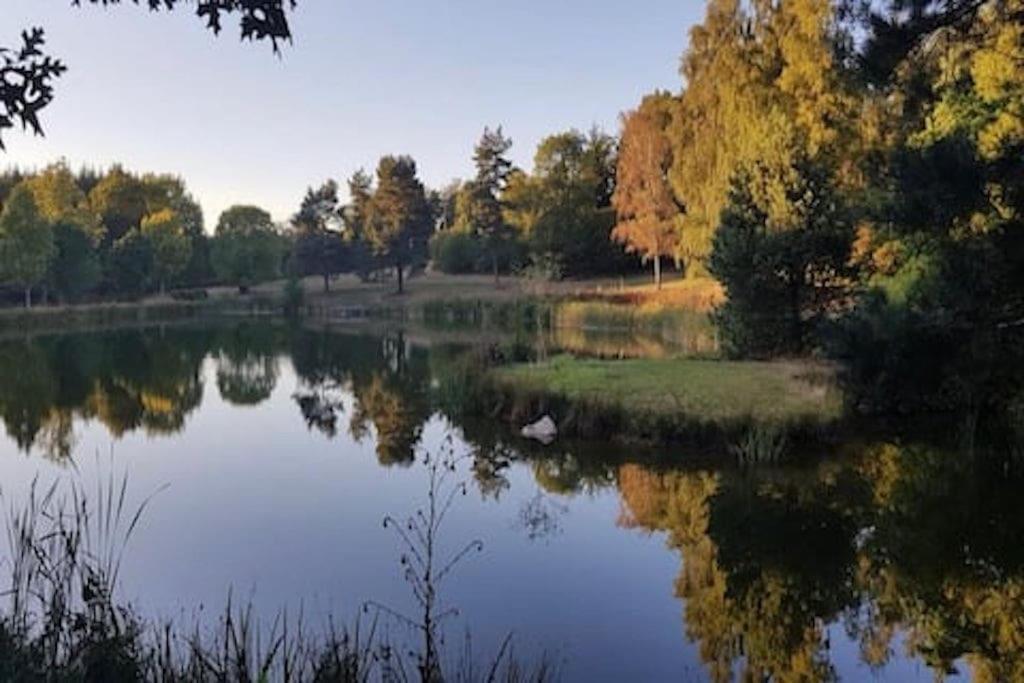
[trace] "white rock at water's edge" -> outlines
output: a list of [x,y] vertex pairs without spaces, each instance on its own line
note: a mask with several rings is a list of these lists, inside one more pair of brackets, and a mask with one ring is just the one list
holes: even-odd
[[524,426],[521,431],[522,436],[535,439],[545,444],[553,442],[558,432],[556,424],[550,416],[546,415],[535,423]]

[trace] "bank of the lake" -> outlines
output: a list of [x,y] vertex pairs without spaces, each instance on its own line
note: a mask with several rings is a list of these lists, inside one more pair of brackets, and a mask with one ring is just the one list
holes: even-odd
[[0,334],[8,335],[26,332],[40,332],[55,333],[107,328],[124,325],[141,325],[176,322],[198,319],[229,318],[275,315],[280,312],[280,303],[271,298],[253,297],[249,298],[225,299],[177,300],[169,298],[136,302],[110,302],[87,304],[51,306],[37,306],[30,309],[16,308],[0,309]]

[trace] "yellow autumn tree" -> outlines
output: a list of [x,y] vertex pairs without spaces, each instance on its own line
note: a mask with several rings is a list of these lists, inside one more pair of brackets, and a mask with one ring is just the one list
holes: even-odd
[[618,221],[612,232],[612,238],[626,245],[627,251],[639,254],[643,260],[652,262],[655,286],[661,288],[661,258],[674,255],[678,240],[678,222],[682,214],[667,179],[672,160],[672,148],[667,132],[676,104],[675,99],[663,92],[646,97],[638,109],[624,115],[618,159],[616,188],[612,200]]

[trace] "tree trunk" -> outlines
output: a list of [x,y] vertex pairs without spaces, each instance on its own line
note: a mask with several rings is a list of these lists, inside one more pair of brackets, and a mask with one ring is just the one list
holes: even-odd
[[660,290],[662,285],[661,267],[660,260],[660,255],[656,255],[653,260],[654,279],[656,290]]
[[324,289],[324,293],[329,293],[330,289],[330,277],[329,273],[325,273],[322,275],[323,279]]
[[397,272],[398,288],[398,293],[401,294],[404,292],[403,285],[404,269],[402,263],[398,262],[396,265]]
[[493,271],[495,283],[496,288],[500,286],[500,279],[497,254],[492,252],[492,259]]
[[26,286],[24,292],[24,300],[26,309],[31,309],[32,305],[31,286]]

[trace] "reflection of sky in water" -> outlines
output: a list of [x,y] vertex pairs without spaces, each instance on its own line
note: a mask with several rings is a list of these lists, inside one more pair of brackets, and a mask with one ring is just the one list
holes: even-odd
[[[308,429],[292,396],[300,383],[286,358],[280,361],[280,378],[269,399],[249,408],[226,404],[217,390],[215,361],[207,358],[202,367],[205,388],[202,406],[188,416],[185,429],[176,435],[151,438],[137,430],[114,442],[100,423],[79,424],[75,460],[86,482],[95,482],[96,469],[127,470],[136,501],[167,484],[151,504],[126,554],[121,594],[150,616],[191,618],[197,609],[215,617],[232,589],[236,600],[252,599],[259,612],[269,617],[286,605],[294,615],[301,607],[310,626],[325,624],[328,613],[350,619],[369,598],[407,612],[413,609],[410,594],[400,575],[398,542],[381,524],[386,513],[404,517],[426,496],[426,474],[419,464],[407,468],[379,466],[372,438],[356,444],[346,430],[353,406],[348,395],[335,440]],[[463,614],[448,630],[449,639],[460,644],[464,628],[472,629],[476,653],[491,653],[509,631],[515,632],[518,654],[527,657],[550,649],[567,663],[565,671],[573,680],[701,680],[707,677],[696,646],[686,640],[682,604],[673,594],[681,563],[677,551],[665,549],[665,535],[621,527],[622,501],[614,488],[565,496],[541,494],[528,464],[513,464],[506,473],[511,485],[498,499],[483,500],[475,485],[455,506],[442,533],[442,542],[451,550],[476,537],[484,542],[484,553],[467,558],[442,593]],[[0,466],[6,503],[10,506],[38,472],[45,482],[62,470],[41,457],[26,457],[7,439],[0,441]],[[872,675],[840,624],[830,627],[832,661],[843,679],[859,680]],[[889,680],[929,680],[933,675],[921,664],[900,659],[902,645],[896,641],[894,662],[878,674]],[[422,444],[436,452],[445,438],[447,423],[435,417],[424,429]],[[530,515],[556,515],[557,519],[523,524]]]

